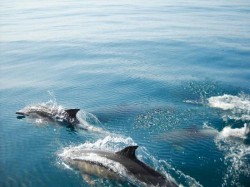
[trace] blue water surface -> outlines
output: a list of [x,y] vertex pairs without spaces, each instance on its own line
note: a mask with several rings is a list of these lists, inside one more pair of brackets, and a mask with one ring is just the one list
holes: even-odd
[[[225,0],[197,1],[199,0],[184,1],[180,0],[134,1],[127,0],[119,1],[112,0],[108,1],[36,1],[32,0],[18,1],[1,0],[0,5],[0,72],[1,76],[0,91],[0,186],[85,186],[89,185],[78,172],[62,167],[58,153],[65,147],[107,140],[106,136],[71,129],[53,124],[40,124],[16,118],[15,112],[28,105],[46,102],[50,100],[66,108],[79,108],[96,116],[101,122],[100,126],[113,134],[109,140],[113,150],[121,149],[113,139],[119,137],[123,140],[129,137],[132,142],[139,145],[138,154],[142,160],[156,169],[170,174],[178,184],[186,186],[250,186],[250,151],[249,132],[245,134],[235,135],[233,129],[242,129],[250,124],[250,31],[250,2],[246,0],[229,1]],[[96,185],[112,186],[112,182],[96,178]],[[208,100],[213,97],[217,99],[222,98],[226,105],[214,106],[219,100]],[[215,136],[202,132],[208,128],[218,132]],[[230,127],[227,135],[223,134],[225,127]],[[223,139],[218,138],[222,133]]]

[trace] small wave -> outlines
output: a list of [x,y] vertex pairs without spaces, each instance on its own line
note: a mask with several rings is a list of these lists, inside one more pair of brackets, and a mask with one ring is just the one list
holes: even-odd
[[[200,183],[190,176],[185,174],[181,171],[173,167],[164,160],[159,160],[158,165],[160,165],[160,169],[165,175],[169,175],[166,173],[166,169],[169,173],[171,173],[172,176],[177,179],[178,177],[178,179],[182,184],[178,186],[183,187],[183,186],[196,187],[202,187],[202,185]],[[171,176],[170,177],[171,179]]]
[[230,113],[231,114],[224,115],[223,118],[225,121],[227,118],[230,119],[246,121],[249,121],[250,119],[250,95],[244,94],[240,94],[237,96],[230,95],[226,94],[225,94],[221,96],[216,96],[208,98],[208,105],[213,108],[217,108],[221,109],[225,111],[229,111]]

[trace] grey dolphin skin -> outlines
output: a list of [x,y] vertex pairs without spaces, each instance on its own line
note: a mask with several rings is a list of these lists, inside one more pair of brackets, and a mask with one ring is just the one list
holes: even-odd
[[58,113],[58,110],[54,110],[50,108],[46,107],[41,107],[37,108],[31,108],[25,109],[25,108],[16,112],[16,114],[19,116],[16,118],[23,118],[26,116],[30,117],[31,118],[43,118],[47,120],[48,121],[61,122],[66,123],[73,126],[79,122],[76,116],[77,112],[81,109],[66,109]]
[[[163,175],[144,163],[137,159],[135,152],[138,146],[128,146],[122,150],[114,153],[110,152],[95,150],[83,150],[82,154],[92,154],[114,161],[124,166],[129,173],[137,179],[148,186],[171,187],[177,187],[178,185],[174,182],[169,180]],[[119,179],[119,174],[115,173],[112,169],[99,162],[73,158],[73,159],[67,157],[64,161],[74,168],[80,171],[82,175],[86,174],[90,175],[94,175],[99,177],[115,179]]]

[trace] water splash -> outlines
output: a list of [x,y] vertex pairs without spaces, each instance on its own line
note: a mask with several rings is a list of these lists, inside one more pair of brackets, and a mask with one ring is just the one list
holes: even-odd
[[224,115],[223,118],[224,120],[231,119],[245,121],[249,121],[250,119],[250,95],[244,94],[240,94],[237,96],[230,95],[226,94],[225,94],[221,96],[216,96],[208,98],[208,104],[210,107],[217,108],[221,109],[225,111],[228,111],[229,113]]
[[219,150],[221,150],[224,154],[224,163],[226,167],[226,171],[223,180],[222,186],[241,186],[241,178],[250,178],[250,174],[249,169],[250,167],[248,159],[250,156],[250,146],[244,142],[249,138],[250,124],[249,122],[250,118],[250,95],[244,94],[243,93],[236,96],[225,94],[224,95],[211,97],[207,99],[209,106],[213,108],[217,108],[223,111],[221,118],[225,121],[227,126],[224,127],[215,138],[215,143]]
[[245,127],[239,128],[234,128],[234,129],[230,127],[227,126],[223,128],[223,129],[220,133],[221,138],[237,137],[239,138],[246,139],[249,134],[250,130],[250,124],[245,123],[244,126]]
[[84,111],[79,111],[77,114],[77,118],[79,122],[76,126],[78,127],[76,128],[87,130],[92,132],[103,133],[108,133],[108,132],[104,130],[104,129],[100,127],[102,124],[95,115],[92,114],[88,112]]
[[224,163],[227,167],[226,172],[224,176],[224,181],[222,185],[223,186],[230,186],[228,185],[236,186],[240,186],[240,179],[242,176],[248,178],[250,177],[250,170],[249,172],[250,165],[248,161],[248,159],[250,155],[250,146],[246,144],[242,143],[244,139],[248,138],[250,124],[245,123],[243,128],[236,128],[234,129],[228,126],[223,129],[215,139],[215,143],[217,146],[219,150],[223,151],[225,155],[224,158]]

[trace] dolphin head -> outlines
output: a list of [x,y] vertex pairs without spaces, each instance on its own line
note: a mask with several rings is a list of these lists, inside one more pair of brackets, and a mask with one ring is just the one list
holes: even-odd
[[21,119],[25,118],[26,114],[27,115],[24,111],[20,110],[16,112],[17,116],[18,114],[17,119]]
[[16,117],[19,119],[26,118],[24,117],[28,114],[24,112],[25,111],[20,110],[15,113],[19,116]]

